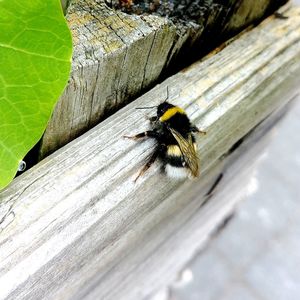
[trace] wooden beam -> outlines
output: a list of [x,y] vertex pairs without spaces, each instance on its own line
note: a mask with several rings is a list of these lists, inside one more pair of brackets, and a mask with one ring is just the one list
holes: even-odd
[[40,145],[40,157],[44,157],[89,129],[95,125],[109,113],[133,99],[140,93],[154,84],[170,64],[180,64],[184,61],[188,61],[193,52],[199,53],[203,48],[208,49],[232,33],[242,29],[248,24],[261,18],[266,12],[276,9],[283,0],[261,0],[255,4],[248,0],[235,0],[222,4],[216,0],[210,0],[198,6],[199,14],[197,20],[184,21],[164,16],[127,14],[123,12],[109,8],[103,0],[73,0],[70,5],[66,17],[73,36],[73,56],[71,77],[64,93],[56,106]]
[[[85,134],[41,162],[36,166],[19,177],[7,188],[0,193],[0,299],[143,299],[173,279],[176,273],[204,244],[219,223],[230,213],[241,198],[254,161],[261,150],[259,141],[263,131],[268,131],[276,118],[274,112],[282,110],[299,91],[300,59],[300,8],[294,8],[286,11],[287,21],[271,17],[256,28],[244,34],[215,55],[197,63],[168,79]],[[160,172],[160,163],[156,164],[134,184],[134,178],[147,157],[153,151],[154,141],[139,143],[122,139],[123,134],[133,134],[149,128],[143,112],[134,108],[141,106],[158,104],[165,98],[167,85],[170,92],[170,102],[182,106],[197,125],[208,132],[205,137],[199,137],[198,142],[202,173],[197,181],[173,181]],[[223,179],[212,195],[206,195],[221,172]],[[232,153],[237,144],[243,137],[245,141]]]

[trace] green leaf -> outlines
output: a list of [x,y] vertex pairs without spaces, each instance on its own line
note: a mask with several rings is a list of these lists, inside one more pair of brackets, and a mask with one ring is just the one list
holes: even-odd
[[71,35],[64,18],[59,0],[34,0],[30,1],[0,0],[0,134],[0,189],[6,186],[13,178],[16,173],[19,163],[27,153],[42,136],[55,104],[62,92],[68,80],[71,65],[72,45]]

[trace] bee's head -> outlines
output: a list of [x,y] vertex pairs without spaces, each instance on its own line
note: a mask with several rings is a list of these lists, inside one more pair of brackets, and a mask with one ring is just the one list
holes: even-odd
[[157,117],[158,119],[169,109],[173,107],[175,107],[175,106],[165,101],[164,102],[158,105],[157,110]]

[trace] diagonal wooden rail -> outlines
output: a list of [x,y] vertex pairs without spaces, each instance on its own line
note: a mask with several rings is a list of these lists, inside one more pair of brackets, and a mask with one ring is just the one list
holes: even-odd
[[[252,164],[261,150],[261,142],[265,141],[263,134],[269,130],[290,101],[299,91],[300,59],[300,8],[292,8],[284,13],[289,18],[284,20],[271,17],[255,28],[245,33],[219,52],[197,63],[168,79],[82,136],[58,151],[18,178],[6,189],[0,193],[0,299],[143,299],[174,278],[175,274],[204,244],[216,227],[232,210],[243,194]],[[206,136],[198,138],[202,175],[197,181],[176,181],[169,179],[161,172],[159,162],[155,165],[134,184],[135,176],[154,146],[153,140],[137,143],[122,139],[123,134],[133,134],[149,127],[142,111],[134,109],[139,106],[156,105],[165,98],[167,85],[170,92],[170,101],[185,108],[193,121],[202,129],[207,131]],[[224,177],[211,195],[206,195],[221,172]]]

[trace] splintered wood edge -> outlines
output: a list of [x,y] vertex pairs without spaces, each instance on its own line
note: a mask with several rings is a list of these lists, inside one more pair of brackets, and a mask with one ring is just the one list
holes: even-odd
[[[300,73],[300,8],[292,8],[284,13],[290,18],[282,20],[271,17],[251,31],[247,32],[220,52],[188,68],[168,79],[82,136],[58,151],[18,178],[7,188],[0,193],[0,286],[0,298],[27,299],[42,298],[83,298],[90,299],[101,298],[118,299],[145,296],[159,286],[155,284],[155,271],[160,265],[167,280],[182,261],[196,251],[216,225],[238,200],[234,197],[224,197],[230,194],[230,189],[221,197],[217,196],[202,209],[200,207],[205,195],[212,183],[212,177],[222,170],[220,159],[236,142],[274,111],[286,105],[299,91],[298,80]],[[125,140],[121,136],[141,132],[149,127],[144,114],[154,115],[155,111],[143,112],[135,107],[156,105],[165,99],[167,85],[170,93],[169,101],[184,108],[198,127],[206,131],[207,135],[197,138],[202,174],[198,180],[178,182],[167,178],[160,170],[160,163],[156,164],[134,184],[134,179],[138,171],[153,150],[154,142],[149,140],[142,143]],[[163,261],[151,260],[157,252],[164,253],[165,267]],[[180,258],[176,264],[176,260],[170,253],[171,249]],[[188,242],[190,252],[186,247],[185,235],[193,240]],[[195,234],[187,235],[187,228],[195,230]],[[180,240],[182,244],[175,252]],[[221,200],[229,198],[227,203]]]

